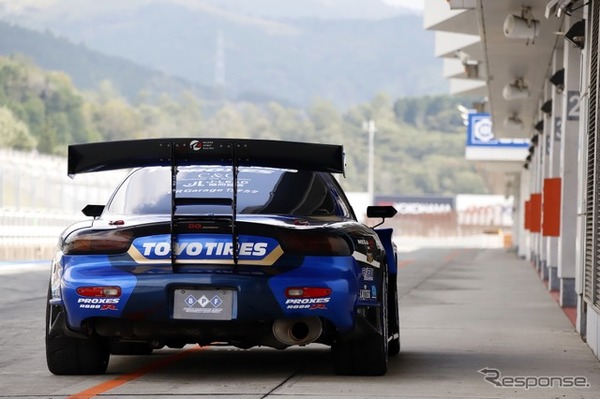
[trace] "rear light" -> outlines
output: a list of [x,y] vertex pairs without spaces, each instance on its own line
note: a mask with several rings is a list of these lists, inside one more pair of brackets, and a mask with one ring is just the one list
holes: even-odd
[[117,286],[96,286],[92,287],[80,287],[76,289],[77,294],[84,297],[91,297],[95,298],[102,297],[120,297],[121,293],[121,288]]
[[291,287],[286,289],[285,294],[287,298],[317,298],[326,297],[331,294],[331,289],[323,287]]
[[75,232],[68,236],[64,243],[63,252],[68,255],[81,254],[114,254],[126,252],[129,248],[133,239],[133,235],[130,231],[122,230],[109,230],[97,231],[83,230]]
[[350,247],[347,241],[341,236],[329,235],[321,233],[318,234],[313,232],[308,233],[302,232],[289,232],[278,237],[284,252],[306,255],[315,255],[344,256],[351,255]]

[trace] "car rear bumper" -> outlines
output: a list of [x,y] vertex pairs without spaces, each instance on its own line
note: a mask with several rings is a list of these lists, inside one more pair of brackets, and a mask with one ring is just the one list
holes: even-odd
[[[306,257],[303,266],[288,271],[270,275],[266,273],[176,273],[170,272],[146,274],[142,273],[133,274],[111,266],[89,263],[85,266],[66,267],[62,282],[62,300],[53,302],[64,306],[67,315],[66,322],[68,329],[78,332],[92,329],[105,336],[146,338],[186,336],[204,337],[208,340],[222,339],[247,330],[270,331],[275,320],[321,319],[324,326],[330,326],[337,332],[351,331],[355,326],[360,274],[352,257]],[[176,309],[175,294],[176,290],[187,290],[191,292],[225,290],[232,292],[234,302],[230,320],[199,319],[196,314],[190,314],[189,320]],[[84,298],[77,294],[77,288],[85,286],[117,286],[121,288],[121,296],[117,298]],[[331,289],[331,295],[317,298],[287,298],[286,289],[291,287],[318,287]]]

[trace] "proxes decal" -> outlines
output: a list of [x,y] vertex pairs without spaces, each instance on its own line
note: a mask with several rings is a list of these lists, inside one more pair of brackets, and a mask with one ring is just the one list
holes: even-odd
[[[233,245],[231,235],[226,235],[187,234],[178,236],[175,248],[175,256],[178,263],[208,263],[231,264],[233,260]],[[238,238],[238,263],[271,266],[283,253],[277,241],[271,238],[241,235]],[[170,234],[136,238],[128,252],[137,263],[151,263],[171,262]]]

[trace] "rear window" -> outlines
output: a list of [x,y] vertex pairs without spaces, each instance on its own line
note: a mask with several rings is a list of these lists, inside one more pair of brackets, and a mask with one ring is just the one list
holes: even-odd
[[[237,185],[237,209],[239,214],[271,214],[305,216],[346,216],[350,208],[337,194],[336,189],[331,189],[332,175],[317,172],[251,167],[241,167],[238,174]],[[153,167],[136,170],[121,184],[107,207],[108,213],[124,215],[171,214],[171,193],[170,168],[162,167]],[[231,214],[231,207],[227,205],[218,205],[219,200],[233,198],[233,174],[230,167],[214,166],[179,167],[176,185],[176,195],[178,199],[204,199],[205,204],[183,205],[177,208],[177,214]]]

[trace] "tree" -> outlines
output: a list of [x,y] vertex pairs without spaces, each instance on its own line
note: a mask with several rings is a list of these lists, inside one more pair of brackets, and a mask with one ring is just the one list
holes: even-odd
[[37,143],[34,137],[32,137],[26,124],[22,121],[16,118],[10,110],[4,106],[0,106],[0,147],[5,147],[14,148],[20,150],[31,150],[35,148]]

